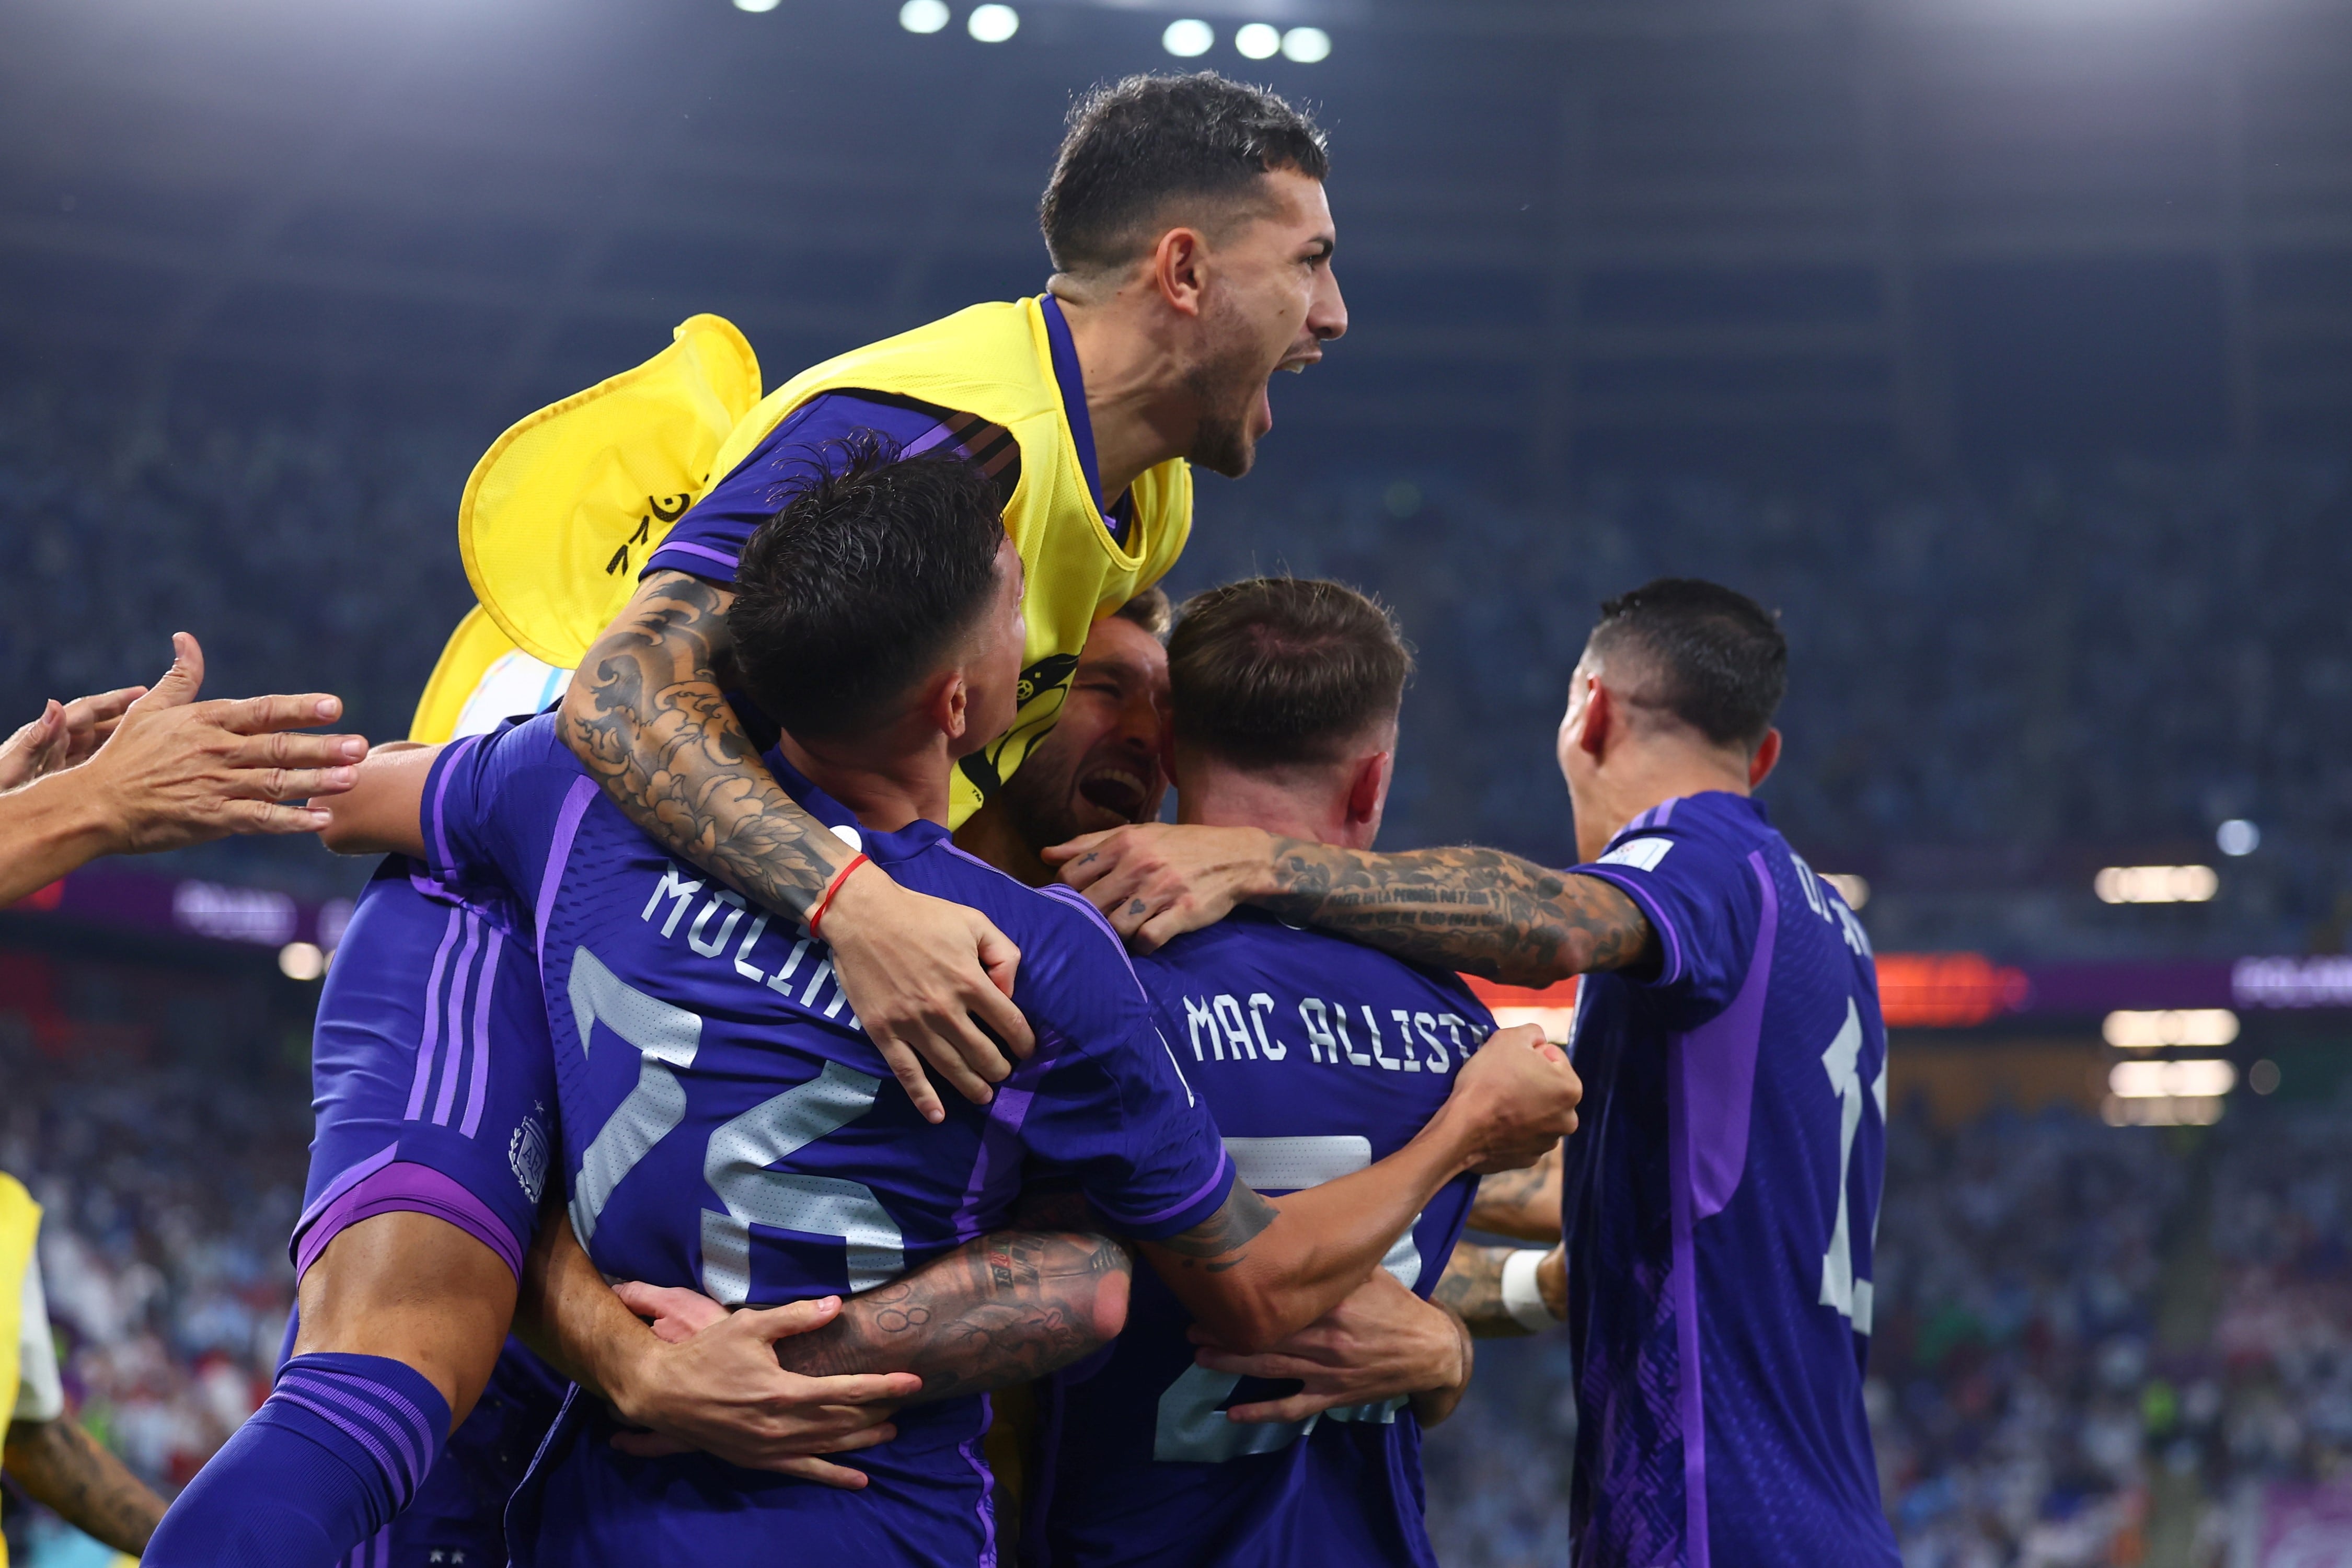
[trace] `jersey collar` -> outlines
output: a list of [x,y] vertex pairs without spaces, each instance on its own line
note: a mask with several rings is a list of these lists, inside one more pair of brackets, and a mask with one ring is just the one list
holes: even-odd
[[950,837],[946,825],[919,818],[897,831],[886,833],[864,827],[848,809],[816,785],[790,763],[778,746],[768,751],[762,759],[777,781],[801,807],[854,848],[886,865],[908,858]]
[[1058,300],[1049,293],[1043,295],[1041,308],[1045,322],[1054,373],[1090,499],[1114,538],[1125,544],[1129,495],[1124,491],[1107,511],[1102,509],[1099,468],[1082,372],[1068,323]]

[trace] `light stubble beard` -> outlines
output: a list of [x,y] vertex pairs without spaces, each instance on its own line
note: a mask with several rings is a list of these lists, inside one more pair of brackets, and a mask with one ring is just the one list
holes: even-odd
[[1259,351],[1229,311],[1221,311],[1213,349],[1183,376],[1184,385],[1201,411],[1187,458],[1192,463],[1227,478],[1243,478],[1254,464],[1255,439],[1249,428],[1258,394],[1269,379]]

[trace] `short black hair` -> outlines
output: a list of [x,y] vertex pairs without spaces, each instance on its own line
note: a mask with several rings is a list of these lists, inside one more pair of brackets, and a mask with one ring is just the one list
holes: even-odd
[[1173,730],[1176,741],[1245,766],[1314,763],[1341,760],[1343,746],[1398,711],[1413,660],[1391,613],[1379,602],[1344,584],[1326,580],[1259,576],[1209,590],[1187,601],[1169,643]]
[[1135,75],[1087,93],[1073,105],[1066,136],[1042,201],[1039,217],[1050,258],[1057,271],[1077,273],[1122,267],[1135,259],[1150,238],[1142,229],[1174,198],[1253,198],[1262,175],[1277,169],[1293,169],[1320,182],[1327,176],[1329,160],[1323,134],[1308,117],[1269,90],[1240,84],[1208,71],[1188,76]]
[[758,528],[741,552],[728,623],[743,686],[772,720],[803,738],[851,735],[888,720],[888,705],[928,673],[984,611],[995,588],[994,559],[1006,535],[997,491],[979,468],[944,451],[901,458],[895,445],[869,431],[827,445],[824,461],[794,466],[814,474],[809,483]]
[[1760,744],[1787,690],[1787,642],[1774,615],[1743,594],[1702,579],[1661,578],[1604,602],[1587,647],[1605,664],[1621,649],[1648,665],[1656,685],[1629,699],[1664,710],[1718,745]]

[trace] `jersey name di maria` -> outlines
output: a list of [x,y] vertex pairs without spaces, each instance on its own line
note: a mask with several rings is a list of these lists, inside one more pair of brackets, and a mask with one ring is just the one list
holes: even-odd
[[[1111,1564],[1435,1564],[1423,1526],[1418,1426],[1402,1400],[1333,1411],[1298,1424],[1236,1425],[1223,1413],[1230,1405],[1280,1396],[1294,1387],[1211,1372],[1194,1364],[1187,1312],[1155,1275],[1138,1273],[1127,1327],[1106,1360],[1057,1373],[1045,1397],[1044,1468],[1028,1532],[1056,1568]],[[1297,1191],[1359,1170],[1402,1149],[1444,1101],[1458,1067],[1493,1028],[1492,1018],[1458,981],[1245,908],[1135,963],[1190,1083],[1215,1117],[1241,1177],[1262,1194]],[[1477,1181],[1465,1176],[1443,1188],[1384,1262],[1394,1277],[1426,1299],[1459,1236]]]
[[[825,949],[793,920],[754,908],[656,847],[605,800],[542,719],[445,751],[427,782],[424,829],[435,871],[457,885],[490,879],[533,910],[561,1100],[560,1162],[574,1231],[605,1276],[695,1289],[728,1305],[764,1306],[871,1288],[1003,1224],[1028,1173],[1070,1180],[1124,1231],[1153,1238],[1192,1228],[1222,1205],[1234,1179],[1206,1110],[1194,1103],[1113,935],[1077,895],[1035,893],[955,849],[937,823],[871,833],[772,752],[767,763],[799,803],[910,888],[982,909],[1023,951],[1014,999],[1034,1024],[1039,1047],[983,1108],[951,1096],[944,1125],[924,1123],[848,1009]],[[858,1454],[871,1487],[852,1494],[698,1456],[638,1459],[610,1448],[613,1423],[599,1405],[580,1395],[569,1404],[509,1517],[517,1564],[768,1560],[781,1539],[814,1561],[923,1564],[993,1561],[991,1478],[979,1451],[988,1409],[977,1395],[902,1410],[895,1441]]]
[[1630,894],[1654,929],[1655,970],[1590,974],[1581,986],[1570,1057],[1584,1084],[1580,1131],[1564,1143],[1563,1213],[1580,1414],[1571,1504],[1577,1563],[1709,1568],[1792,1563],[1891,1568],[1899,1559],[1881,1503],[1861,1390],[1871,1324],[1872,1243],[1885,1168],[1885,1044],[1869,942],[1843,900],[1790,849],[1753,800],[1714,791],[1667,802],[1629,822],[1597,862],[1574,868]]

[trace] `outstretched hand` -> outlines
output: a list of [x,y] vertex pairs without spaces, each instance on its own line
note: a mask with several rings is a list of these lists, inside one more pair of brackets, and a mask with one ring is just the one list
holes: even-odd
[[654,1333],[669,1347],[652,1359],[653,1371],[620,1406],[625,1418],[649,1430],[614,1435],[613,1447],[645,1458],[701,1450],[734,1465],[793,1476],[847,1490],[866,1486],[863,1473],[814,1457],[866,1447],[893,1439],[892,1411],[921,1390],[922,1379],[905,1373],[809,1377],[786,1371],[776,1358],[776,1341],[823,1328],[838,1317],[843,1303],[836,1296],[770,1309],[730,1310],[691,1290],[627,1281],[614,1289],[625,1306],[651,1321]]
[[131,703],[147,693],[146,686],[124,688],[77,699],[68,704],[50,700],[40,716],[17,730],[0,748],[0,793],[85,762],[109,736]]
[[1026,1058],[1034,1049],[1034,1033],[1011,998],[1021,952],[980,911],[900,887],[877,867],[860,866],[841,883],[822,919],[824,941],[830,946],[835,973],[852,1011],[921,1114],[934,1124],[944,1120],[944,1109],[924,1069],[926,1062],[969,1101],[987,1104],[1016,1058]]
[[1216,923],[1267,879],[1275,860],[1275,837],[1261,829],[1145,823],[1089,834],[1041,851],[1047,865],[1058,867],[1064,880],[1088,898],[1135,951],[1149,953],[1181,934]]

